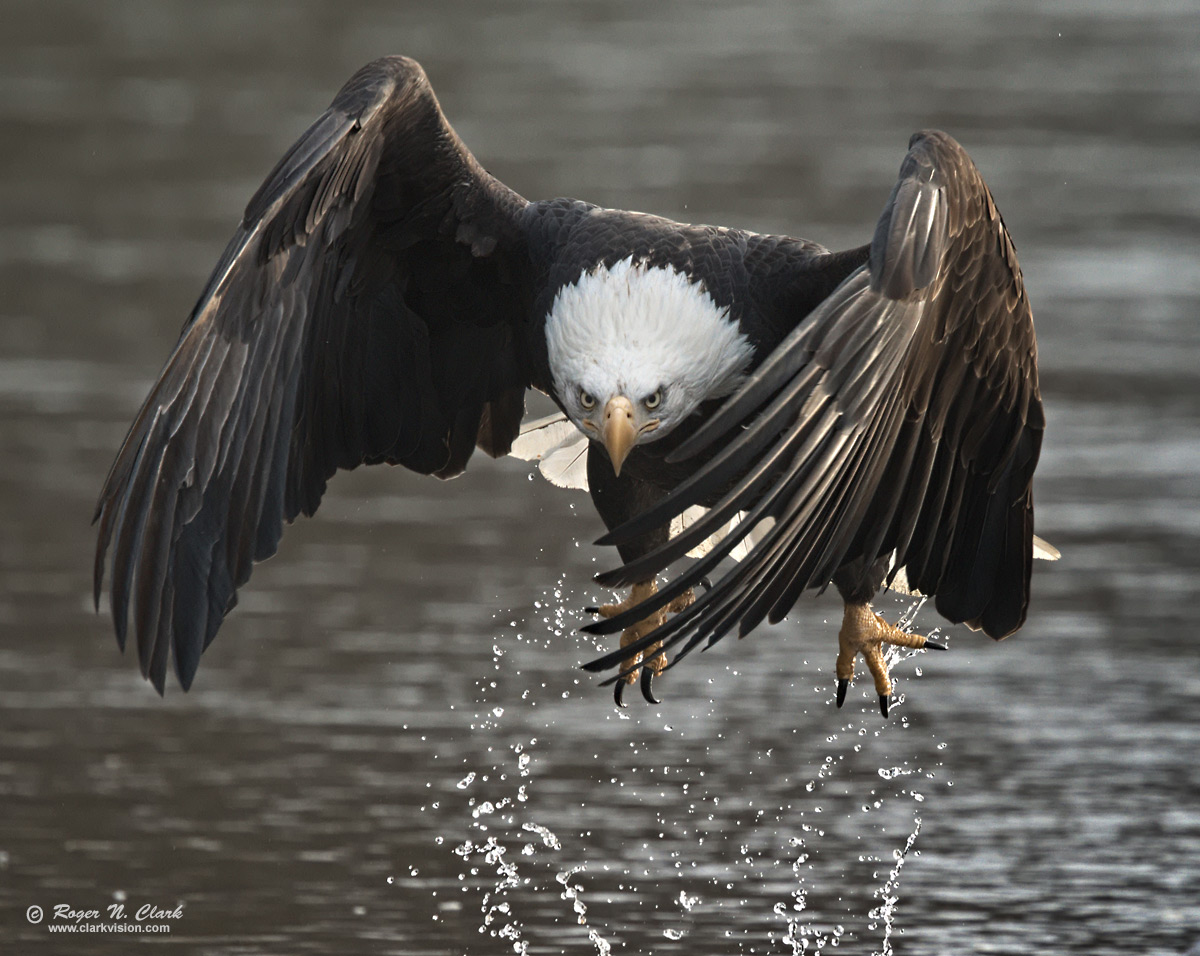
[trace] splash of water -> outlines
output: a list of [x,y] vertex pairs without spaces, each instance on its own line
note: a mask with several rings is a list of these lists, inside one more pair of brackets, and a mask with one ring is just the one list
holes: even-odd
[[[539,913],[556,885],[576,924],[598,954],[608,956],[613,949],[584,899],[584,863],[556,873],[545,866],[566,850],[576,859],[592,852],[586,836],[556,826],[557,834],[529,813],[536,804],[536,737],[492,749],[498,735],[511,720],[527,723],[531,710],[558,700],[558,688],[547,694],[544,683],[511,686],[520,677],[521,655],[503,652],[503,641],[494,645],[495,680],[480,682],[479,712],[471,728],[485,736],[490,761],[464,777],[462,789],[470,788],[471,838],[456,851],[470,866],[471,877],[480,881],[481,931],[512,943],[514,951],[524,954],[531,945],[521,918],[534,894]],[[772,911],[787,929],[771,935],[769,949],[813,956],[852,938],[823,898],[818,911],[813,892],[828,896],[831,886],[814,884],[815,874],[826,871],[812,862],[826,831],[814,824],[836,814],[844,802],[845,760],[861,749],[860,739],[896,733],[906,725],[902,715],[887,725],[864,721],[830,729],[825,740],[830,747],[808,781],[796,781],[802,800],[777,807],[772,818],[795,834],[781,854],[764,851],[762,838],[768,836],[771,807],[760,808],[750,799],[744,809],[763,821],[739,832],[746,838],[732,842],[724,873],[711,875],[715,896],[707,905],[720,909],[729,902],[722,898],[736,887],[736,877],[758,881],[771,876],[770,866],[791,867],[793,889]],[[535,604],[532,633],[520,634],[521,623],[499,615],[522,643],[546,644],[567,633],[569,609],[580,603],[561,581]],[[697,844],[711,857],[710,845],[722,842],[713,810],[726,814],[722,792],[709,792],[704,770],[697,769],[678,784],[697,815]],[[875,891],[877,905],[871,912],[873,945],[891,956],[901,867],[917,833],[900,850],[885,884]],[[684,768],[633,761],[625,775],[607,780],[612,787],[634,786],[639,794],[649,781],[659,788]],[[922,770],[894,757],[868,771],[890,784]],[[690,922],[678,922],[661,930],[663,951],[697,931]],[[734,944],[736,925],[724,933],[729,952],[762,952],[752,933]],[[874,813],[895,792],[895,785],[870,796],[861,810]],[[700,901],[689,889],[678,891],[679,917],[689,914]],[[661,831],[688,825],[661,811],[655,818]],[[672,848],[666,859],[681,877],[688,860]],[[651,846],[644,844],[649,875],[663,864]],[[708,740],[716,750],[708,751],[715,760],[721,753],[719,722]],[[677,732],[678,721],[662,725],[665,733],[690,735],[690,727]],[[629,740],[631,759],[646,751],[646,744]],[[640,880],[617,889],[642,895]],[[600,875],[595,889],[603,900],[606,877]],[[770,763],[773,749],[767,747],[760,758]],[[497,706],[498,694],[509,706]],[[925,798],[910,790],[917,803]],[[712,710],[699,719],[714,719]],[[744,906],[750,898],[731,901]]]
[[[531,736],[502,748],[487,747],[488,754],[504,755],[478,770],[472,770],[456,784],[457,789],[477,794],[466,799],[470,810],[469,837],[452,849],[468,866],[463,876],[479,882],[480,932],[510,942],[515,953],[525,954],[529,947],[520,911],[526,893],[539,890],[538,855],[563,851],[563,842],[553,830],[532,818],[521,818],[534,781],[534,753],[539,738]],[[521,710],[546,702],[546,696],[538,685],[528,686],[518,695],[505,692],[507,700],[519,699],[521,706],[505,708],[495,702],[497,680],[479,681],[478,712],[470,726],[493,742],[505,723],[505,714],[527,717]],[[560,898],[570,903],[572,915],[600,956],[610,956],[611,946],[598,927],[589,924],[581,884],[574,879],[585,867],[581,865],[558,872],[554,878],[560,889]],[[574,595],[565,594],[562,579],[534,605],[551,640],[562,635],[568,626],[566,616]],[[494,670],[503,673],[503,682],[520,677],[519,662],[498,643],[492,645]],[[527,641],[516,620],[506,621],[518,641]]]
[[919,815],[914,820],[914,828],[908,837],[903,848],[893,851],[894,864],[885,885],[875,892],[876,898],[881,900],[880,906],[870,910],[869,917],[883,921],[883,932],[882,947],[878,956],[893,956],[893,949],[891,943],[896,908],[899,902],[898,891],[900,873],[913,846],[921,830],[922,821]]

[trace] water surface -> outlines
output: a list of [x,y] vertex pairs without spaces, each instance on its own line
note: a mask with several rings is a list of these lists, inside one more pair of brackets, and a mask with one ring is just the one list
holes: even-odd
[[[59,2],[9,3],[0,44],[0,284],[0,712],[0,945],[15,952],[120,952],[151,945],[202,953],[771,953],[814,952],[1168,954],[1200,940],[1200,789],[1194,611],[1200,555],[1200,151],[1200,21],[1189,3],[508,3]],[[385,468],[338,476],[316,519],[292,527],[206,655],[193,690],[158,699],[90,609],[91,511],[108,463],[246,200],[280,154],[361,62],[394,51],[420,58],[459,133],[494,174],[531,198],[565,195],[692,220],[790,232],[843,248],[867,240],[913,130],[934,125],[954,133],[981,165],[1018,243],[1038,327],[1049,430],[1037,483],[1039,532],[1063,549],[1061,563],[1037,567],[1029,625],[1003,645],[948,628],[951,653],[898,666],[902,703],[885,724],[862,687],[839,712],[830,703],[837,600],[804,600],[786,624],[695,657],[661,683],[666,703],[620,715],[577,667],[597,646],[574,632],[612,555],[590,545],[601,527],[588,502],[531,479],[522,463],[481,461],[448,485]],[[25,920],[28,905],[101,907],[116,899],[186,907],[169,937],[61,941]]]

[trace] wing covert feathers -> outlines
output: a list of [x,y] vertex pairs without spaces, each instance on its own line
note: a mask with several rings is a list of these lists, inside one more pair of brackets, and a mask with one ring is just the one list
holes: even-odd
[[514,371],[512,326],[522,311],[520,213],[526,201],[485,173],[446,122],[420,65],[400,56],[375,61],[357,72],[271,172],[250,201],[151,393],[136,418],[99,496],[94,586],[97,602],[110,552],[113,620],[121,647],[132,629],[142,671],[162,693],[170,658],[184,688],[254,565],[275,552],[285,522],[314,511],[334,470],[383,461],[446,477],[462,470],[476,442],[493,454],[505,454],[519,428],[525,383]]
[[[1012,243],[987,188],[965,151],[943,132],[915,134],[871,243],[869,260],[805,317],[714,416],[673,457],[698,461],[694,474],[660,504],[600,540],[614,544],[670,520],[700,502],[719,496],[712,508],[666,545],[597,579],[614,587],[660,573],[740,511],[748,514],[706,557],[684,569],[652,599],[624,614],[587,626],[589,633],[618,632],[712,572],[720,558],[764,518],[774,521],[743,560],[689,607],[643,639],[585,666],[595,671],[619,664],[657,641],[678,660],[697,646],[708,646],[732,630],[745,635],[761,621],[782,619],[804,589],[827,587],[836,570],[859,558],[866,569],[892,551],[911,588],[934,597],[940,614],[1000,639],[1018,629],[1025,619],[1033,544],[1032,478],[1045,424],[1037,384],[1036,347],[1030,307]],[[721,450],[704,461],[698,454],[713,445]]]

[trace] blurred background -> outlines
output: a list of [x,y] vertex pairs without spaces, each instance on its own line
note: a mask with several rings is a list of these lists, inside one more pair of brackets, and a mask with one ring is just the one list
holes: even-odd
[[[0,53],[0,946],[6,952],[126,952],[148,946],[195,953],[786,953],[813,952],[1169,954],[1200,941],[1200,743],[1197,738],[1196,573],[1200,564],[1200,18],[1188,0],[825,2],[204,2],[184,0],[5,0]],[[388,52],[419,58],[460,136],[493,173],[530,199],[563,195],[692,220],[802,235],[842,249],[868,240],[913,130],[940,126],[965,144],[989,183],[1018,246],[1037,323],[1048,432],[1036,483],[1038,531],[1064,552],[1057,565],[1037,565],[1029,624],[1000,646],[960,628],[943,629],[952,653],[896,667],[902,702],[885,723],[861,682],[841,712],[831,704],[838,601],[805,598],[784,624],[695,657],[660,682],[666,703],[621,714],[576,666],[599,646],[576,633],[583,605],[608,597],[590,579],[616,557],[590,545],[601,529],[586,496],[552,489],[520,462],[476,460],[467,476],[447,484],[384,468],[337,476],[316,519],[291,527],[276,558],[261,566],[203,662],[192,691],[158,698],[91,608],[92,507],[112,456],[249,197],[269,168],[360,64]],[[185,908],[168,936],[64,941],[25,919],[29,905],[102,909],[113,901]],[[910,604],[888,596],[880,609],[894,617]],[[927,607],[915,627],[939,625]]]

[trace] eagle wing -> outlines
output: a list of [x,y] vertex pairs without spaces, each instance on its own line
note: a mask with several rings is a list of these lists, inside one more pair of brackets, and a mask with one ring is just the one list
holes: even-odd
[[[601,545],[624,541],[660,525],[698,502],[720,497],[708,514],[670,542],[597,580],[613,586],[645,580],[673,563],[741,510],[749,514],[707,557],[691,565],[652,598],[623,614],[585,627],[590,633],[616,633],[702,580],[745,535],[768,518],[772,522],[747,557],[686,609],[644,639],[587,665],[592,671],[612,667],[659,640],[679,658],[700,644],[708,646],[735,628],[743,636],[764,620],[781,620],[804,589],[826,587],[837,570],[861,558],[864,572],[882,556],[893,555],[893,569],[905,568],[910,586],[935,597],[939,613],[1000,639],[1021,627],[1026,613],[1033,542],[1032,478],[1044,428],[1031,312],[1013,245],[986,185],[964,150],[946,134],[928,130],[914,136],[871,244],[869,259],[798,325],[715,415],[671,457],[703,462],[692,476],[655,507],[600,539]],[[721,449],[705,461],[696,455],[715,445]]]
[[94,584],[98,607],[107,553],[112,552],[111,607],[118,640],[123,648],[132,615],[142,673],[162,692],[170,656],[184,689],[254,564],[275,553],[285,521],[316,511],[328,478],[338,469],[385,461],[447,478],[462,471],[476,443],[493,455],[505,454],[518,432],[526,382],[520,370],[517,323],[527,311],[521,214],[527,202],[483,171],[449,126],[418,63],[390,56],[362,68],[281,160],[252,199],[121,448],[99,498]]

